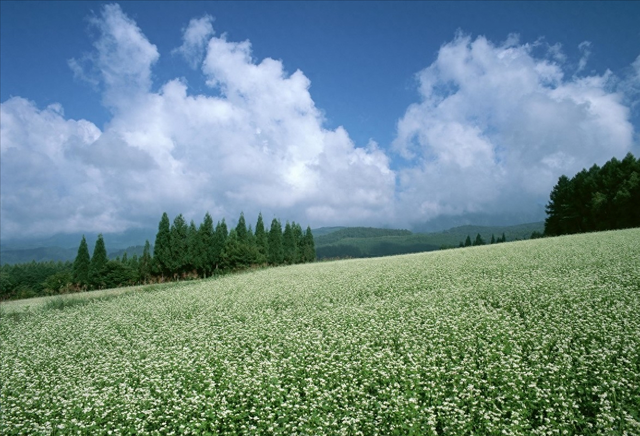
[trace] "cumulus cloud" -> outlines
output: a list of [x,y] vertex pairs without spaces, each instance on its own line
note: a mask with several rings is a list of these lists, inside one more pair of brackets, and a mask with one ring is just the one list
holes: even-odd
[[311,98],[309,80],[301,71],[285,74],[282,63],[269,58],[254,62],[249,41],[237,43],[213,35],[211,16],[191,21],[184,32],[183,44],[178,50],[192,66],[204,55],[202,72],[212,90],[211,95],[191,95],[182,79],[173,79],[152,91],[152,68],[160,56],[155,45],[150,43],[134,21],[125,15],[118,5],[107,5],[91,22],[98,32],[93,52],[69,64],[76,75],[92,79],[102,91],[104,102],[114,114],[103,133],[91,122],[65,119],[58,106],[39,110],[34,103],[18,98],[2,103],[2,235],[79,230],[121,230],[133,225],[155,225],[164,210],[172,214],[183,213],[199,222],[207,210],[216,218],[235,219],[242,210],[250,218],[262,211],[268,221],[273,215],[315,225],[342,223],[383,223],[392,220],[395,173],[389,169],[389,157],[374,143],[358,148],[342,126],[332,131],[323,127],[324,119]]
[[[417,211],[413,221],[425,220],[444,214],[454,215],[470,212],[500,212],[520,210],[525,207],[546,202],[549,193],[560,174],[572,174],[595,163],[601,164],[615,156],[622,157],[632,147],[633,127],[629,121],[629,108],[623,104],[623,95],[610,90],[614,87],[611,73],[579,77],[565,75],[564,56],[558,46],[552,46],[541,59],[532,55],[534,45],[514,43],[514,37],[501,45],[495,45],[483,37],[473,38],[459,33],[455,39],[441,47],[435,61],[417,75],[421,101],[410,106],[398,123],[393,149],[411,161],[399,173],[399,210]],[[590,50],[588,45],[581,45],[582,57],[578,67],[583,70]]]
[[207,42],[214,33],[213,24],[213,17],[206,15],[200,18],[196,18],[192,19],[183,34],[183,44],[172,52],[173,53],[182,55],[192,68],[196,69],[202,60]]

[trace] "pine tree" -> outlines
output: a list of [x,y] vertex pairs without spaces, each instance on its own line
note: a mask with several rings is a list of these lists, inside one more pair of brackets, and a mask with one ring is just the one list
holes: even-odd
[[278,219],[274,218],[271,223],[269,235],[269,263],[272,265],[278,265],[282,264],[284,259],[282,237],[282,225]]
[[473,245],[476,246],[485,245],[485,241],[484,240],[479,233],[478,233],[474,241]]
[[496,242],[496,240],[494,234],[492,234],[490,244],[495,244]]
[[148,240],[146,240],[142,256],[138,264],[138,272],[139,280],[144,283],[151,278],[152,268],[152,260],[151,253],[150,244]]
[[464,246],[467,247],[472,246],[472,244],[470,236],[468,235],[465,241]]
[[295,244],[295,252],[294,259],[293,263],[299,263],[303,262],[302,259],[302,252],[304,248],[304,234],[300,225],[296,222],[292,222],[292,230],[294,238]]
[[91,260],[89,274],[90,284],[95,288],[102,288],[105,284],[104,276],[105,270],[108,260],[107,252],[106,249],[102,234],[99,234],[96,242]]
[[215,257],[213,252],[214,236],[213,220],[208,212],[205,215],[204,219],[198,230],[199,236],[199,241],[201,252],[202,269],[201,273],[205,276],[210,276],[215,265]]
[[505,243],[506,241],[506,237],[504,231],[501,238],[501,240],[499,242]]
[[310,227],[308,226],[306,230],[305,234],[303,238],[303,247],[301,255],[301,262],[314,262],[316,259],[315,244],[312,232]]
[[247,228],[246,223],[243,212],[241,212],[235,229],[236,231],[236,235],[238,239],[239,242],[243,243],[247,241]]
[[261,213],[260,212],[256,225],[255,234],[256,244],[258,252],[258,264],[265,264],[268,260],[268,238],[265,229]]
[[172,267],[171,252],[171,235],[169,218],[166,212],[162,216],[156,236],[153,254],[153,268],[156,274],[161,276],[170,275]]
[[287,264],[291,264],[295,263],[297,247],[295,236],[292,225],[287,221],[284,229],[282,242],[284,262]]
[[174,276],[179,275],[185,272],[188,265],[188,227],[182,214],[179,214],[174,220],[170,230],[170,241],[171,263],[171,272]]
[[228,231],[226,223],[224,218],[217,223],[214,236],[213,244],[210,253],[210,258],[213,263],[213,268],[217,270],[218,268],[223,267],[222,262],[222,256],[223,252],[228,236]]
[[73,265],[73,281],[81,287],[87,287],[89,284],[90,256],[88,247],[84,234],[79,246],[76,258]]
[[193,220],[192,219],[187,230],[187,249],[186,268],[185,266],[186,271],[191,272],[196,271],[198,275],[202,274],[203,265],[202,252],[202,248],[200,242],[198,230]]

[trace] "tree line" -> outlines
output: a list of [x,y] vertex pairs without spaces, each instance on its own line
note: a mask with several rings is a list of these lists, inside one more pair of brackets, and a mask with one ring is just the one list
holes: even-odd
[[247,226],[243,212],[241,213],[236,226],[229,230],[224,218],[214,226],[212,218],[208,212],[198,227],[192,219],[188,226],[182,214],[177,215],[171,223],[165,212],[160,220],[153,250],[147,239],[142,255],[129,257],[126,252],[114,260],[109,260],[103,236],[99,234],[91,255],[84,235],[81,240],[74,262],[32,262],[27,264],[3,265],[0,269],[0,299],[24,298],[72,292],[182,279],[192,279],[226,273],[258,266],[273,266],[312,262],[316,259],[314,239],[309,226],[305,232],[297,222],[286,222],[284,228],[279,220],[274,218],[269,229],[265,228],[263,217],[259,214],[254,231],[251,225]]
[[545,236],[549,236],[628,228],[640,226],[640,161],[629,152],[622,161],[613,158],[601,167],[594,165],[588,170],[584,169],[570,179],[564,175],[559,178],[550,195],[550,201],[546,207],[547,217],[545,221]]

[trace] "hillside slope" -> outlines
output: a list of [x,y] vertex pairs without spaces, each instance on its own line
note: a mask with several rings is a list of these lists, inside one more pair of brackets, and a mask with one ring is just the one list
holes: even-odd
[[0,328],[3,430],[9,434],[67,432],[160,433],[267,434],[394,434],[412,430],[418,434],[601,434],[637,434],[640,385],[640,229],[634,229],[373,259],[359,259],[275,268],[217,279],[182,283],[83,305],[3,317]]

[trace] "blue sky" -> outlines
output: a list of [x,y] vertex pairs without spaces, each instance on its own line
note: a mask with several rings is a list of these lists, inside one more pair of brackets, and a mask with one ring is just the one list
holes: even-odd
[[640,69],[640,6],[634,2],[467,2],[156,2],[1,2],[0,90],[2,141],[2,238],[74,231],[115,231],[156,224],[163,210],[200,221],[207,209],[215,218],[234,219],[242,209],[250,217],[258,213],[315,225],[384,225],[405,227],[434,219],[480,213],[535,217],[558,176],[638,150]]

